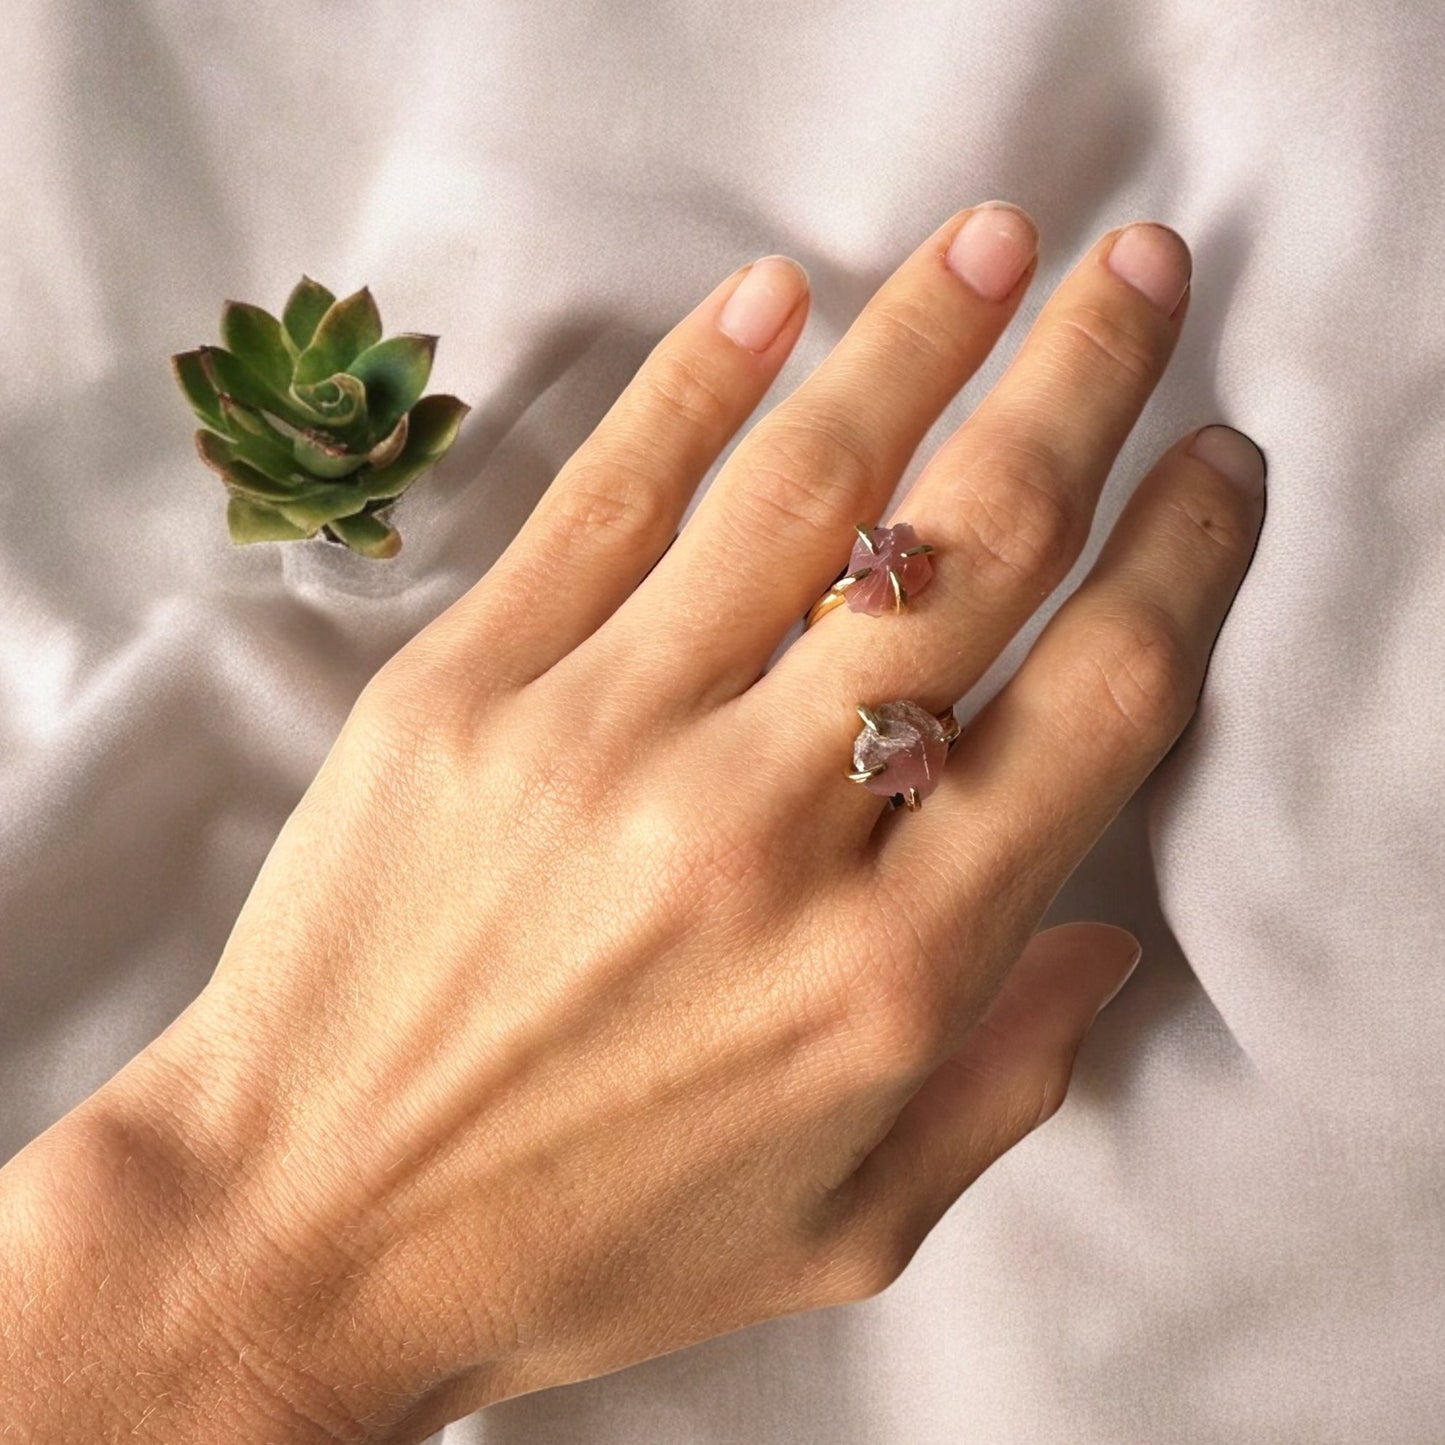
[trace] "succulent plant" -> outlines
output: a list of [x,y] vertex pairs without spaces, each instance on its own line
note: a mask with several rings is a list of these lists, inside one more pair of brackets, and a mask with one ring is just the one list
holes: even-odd
[[366,287],[338,301],[326,287],[304,276],[289,296],[280,320],[255,305],[227,301],[221,319],[222,346],[204,346],[172,357],[177,381],[203,427],[195,435],[201,459],[219,475],[229,495],[227,521],[233,543],[297,540],[321,534],[369,557],[393,557],[401,537],[381,514],[452,445],[468,406],[452,395],[421,395],[429,377],[437,338],[407,333],[384,339],[377,305]]

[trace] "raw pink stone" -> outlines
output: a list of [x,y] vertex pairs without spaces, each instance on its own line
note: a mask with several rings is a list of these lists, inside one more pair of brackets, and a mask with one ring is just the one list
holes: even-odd
[[844,593],[845,602],[852,610],[872,615],[893,611],[896,604],[889,571],[896,571],[906,596],[911,598],[926,587],[934,573],[928,553],[905,557],[904,553],[920,543],[911,524],[899,523],[895,526],[870,529],[874,549],[871,553],[860,537],[855,543],[849,562],[849,574],[871,567],[870,575],[848,587]]
[[871,791],[882,796],[901,795],[915,789],[921,799],[933,791],[940,780],[948,752],[944,726],[935,716],[912,702],[904,700],[881,704],[871,710],[878,723],[877,733],[865,725],[855,739],[853,754],[855,771],[862,772],[882,763],[884,771],[863,784]]

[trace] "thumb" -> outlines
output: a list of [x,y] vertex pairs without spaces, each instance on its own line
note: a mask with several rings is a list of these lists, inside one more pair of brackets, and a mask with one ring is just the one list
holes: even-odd
[[889,1133],[864,1160],[847,1189],[861,1229],[881,1229],[908,1258],[944,1213],[988,1166],[1056,1112],[1066,1095],[1076,1053],[1099,1011],[1120,991],[1138,962],[1141,946],[1131,933],[1111,925],[1091,922],[1061,925],[1034,935],[979,1022],[902,1109]]

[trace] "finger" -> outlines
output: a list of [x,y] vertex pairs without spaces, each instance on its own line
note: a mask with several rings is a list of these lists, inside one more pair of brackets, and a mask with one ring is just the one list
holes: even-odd
[[[618,616],[619,645],[634,655],[641,637],[672,685],[704,701],[732,695],[750,684],[813,597],[836,575],[852,544],[854,524],[878,516],[926,432],[964,381],[979,367],[1013,314],[1033,272],[1038,231],[1022,211],[992,202],[956,216],[913,253],[873,297],[831,353],[803,384],[745,437],[713,483],[682,535],[632,604]],[[726,587],[728,626],[717,627],[717,610],[696,606],[699,596],[714,597]],[[669,619],[665,634],[655,623],[658,616]]]
[[[838,607],[788,651],[760,691],[759,704],[793,706],[808,698],[833,717],[857,703],[908,696],[933,709],[949,706],[978,680],[1013,635],[1071,569],[1088,537],[1099,494],[1121,446],[1168,363],[1185,310],[1178,303],[1190,277],[1189,251],[1168,228],[1146,224],[1102,237],[1052,295],[1007,371],[977,409],[931,461],[899,511],[935,549],[932,584],[901,615],[881,620]],[[1135,285],[1111,269],[1110,256],[1134,276]]]
[[802,331],[807,311],[807,277],[788,257],[764,257],[729,277],[660,341],[586,442],[564,466],[523,528],[487,575],[432,625],[433,640],[485,661],[488,674],[518,684],[539,675],[589,637],[636,587],[673,540],[681,517],[704,475],[737,429],[761,400]]
[[1052,1116],[1064,1101],[1077,1051],[1099,1012],[1124,985],[1139,960],[1140,944],[1124,930],[1098,922],[1058,926],[1033,936],[988,1009],[957,1049],[934,1070],[899,1114],[892,1127],[839,1192],[838,1225],[865,1257],[883,1256],[896,1276],[947,1210],[990,1164]]
[[[940,929],[967,899],[1009,901],[1008,908],[1035,918],[1124,804],[1173,744],[1194,712],[1214,642],[1254,550],[1264,510],[1264,458],[1252,441],[1230,427],[1206,427],[1167,452],[1134,494],[1086,580],[1053,616],[1015,675],[962,735],[934,796],[909,828],[886,840],[877,857],[887,885],[901,886],[911,867],[946,873],[933,909]],[[966,865],[959,845],[963,829],[970,830]],[[939,856],[960,860],[952,869],[939,870]]]

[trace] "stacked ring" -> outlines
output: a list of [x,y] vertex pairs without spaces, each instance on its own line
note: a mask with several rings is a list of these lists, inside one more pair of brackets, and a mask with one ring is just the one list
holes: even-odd
[[[853,767],[846,777],[876,794],[888,797],[893,806],[915,811],[938,784],[948,753],[961,734],[961,726],[951,708],[936,714],[905,698],[873,706],[859,705],[856,710],[864,725],[853,742]],[[807,612],[805,629],[841,604],[869,616],[905,610],[910,598],[923,590],[932,579],[931,546],[920,542],[911,524],[900,523],[887,527],[856,526],[856,538],[847,570]]]

